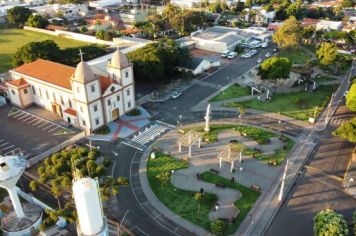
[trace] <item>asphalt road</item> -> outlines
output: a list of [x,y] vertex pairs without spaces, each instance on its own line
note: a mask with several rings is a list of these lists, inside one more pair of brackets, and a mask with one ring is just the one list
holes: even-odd
[[[156,114],[152,118],[161,120],[171,124],[175,125],[180,115],[182,115],[182,122],[199,119],[203,118],[199,116],[199,114],[192,113],[190,109],[204,99],[224,86],[231,82],[231,80],[238,77],[257,65],[258,54],[253,57],[244,59],[239,56],[225,65],[221,69],[202,80],[206,84],[195,84],[187,90],[177,99],[171,99],[165,102],[149,103],[145,106],[152,114]],[[272,53],[273,47],[271,47],[258,49],[262,59],[267,52]]]
[[332,131],[336,129],[340,121],[347,120],[355,116],[355,114],[348,111],[344,105],[338,108],[330,124],[324,131],[319,134],[320,143],[314,151],[307,162],[303,172],[297,179],[295,183],[266,233],[267,236],[282,236],[286,235],[290,236],[313,235],[313,218],[316,213],[326,208],[334,209],[345,217],[348,222],[352,219],[352,211],[356,210],[356,200],[344,192],[341,180],[351,156],[354,145],[331,135]]

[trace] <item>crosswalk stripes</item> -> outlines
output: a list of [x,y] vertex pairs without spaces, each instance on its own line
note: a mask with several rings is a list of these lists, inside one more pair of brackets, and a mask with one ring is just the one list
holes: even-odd
[[303,140],[308,139],[306,138],[310,135],[309,134],[308,132],[302,132],[302,133],[297,136],[297,137],[299,140]]
[[336,125],[340,125],[344,123],[345,122],[347,121],[339,118],[337,118],[333,117],[330,122],[331,123]]
[[193,80],[193,83],[199,85],[206,87],[209,87],[215,89],[220,89],[221,87],[221,85],[217,84],[215,84],[208,82],[200,80],[195,80],[197,79]]

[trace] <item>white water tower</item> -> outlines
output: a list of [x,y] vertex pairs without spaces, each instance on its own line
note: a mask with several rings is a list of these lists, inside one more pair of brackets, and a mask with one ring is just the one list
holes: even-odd
[[80,178],[82,179],[75,180],[73,186],[73,193],[79,221],[79,225],[77,227],[77,231],[79,236],[108,236],[108,225],[103,212],[99,191],[98,181],[90,178]]
[[27,162],[22,156],[0,156],[0,187],[5,189],[8,191],[14,210],[6,214],[1,220],[1,229],[5,235],[18,236],[24,236],[31,235],[37,230],[39,225],[42,221],[42,209],[39,207],[30,203],[26,203],[22,206],[18,196],[16,184],[19,179],[26,168]]

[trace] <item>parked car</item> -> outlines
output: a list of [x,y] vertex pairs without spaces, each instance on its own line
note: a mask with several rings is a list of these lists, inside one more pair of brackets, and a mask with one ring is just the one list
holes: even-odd
[[243,58],[250,58],[251,56],[251,54],[247,53],[244,54],[240,57]]
[[267,48],[268,46],[268,42],[265,42],[261,44],[262,49],[263,48]]
[[235,52],[229,52],[227,56],[228,59],[232,59],[236,57],[237,55],[237,53]]
[[257,54],[258,51],[256,50],[251,50],[249,53],[251,57]]
[[271,54],[270,53],[266,53],[265,56],[267,58],[271,56]]
[[175,99],[181,96],[182,94],[182,92],[178,91],[174,92],[171,96],[171,98]]
[[278,48],[274,48],[273,51],[274,52],[278,52]]
[[260,57],[257,61],[257,63],[261,63],[262,61],[262,59]]
[[221,57],[226,58],[230,52],[231,51],[228,50],[224,51],[221,55]]

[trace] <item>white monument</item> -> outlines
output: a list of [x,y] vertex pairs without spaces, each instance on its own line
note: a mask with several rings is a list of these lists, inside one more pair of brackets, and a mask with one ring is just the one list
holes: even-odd
[[19,179],[24,171],[26,167],[27,163],[26,159],[21,156],[0,156],[0,187],[5,189],[8,191],[14,210],[9,212],[3,217],[1,219],[1,229],[5,235],[27,236],[33,235],[37,230],[39,225],[42,221],[42,209],[38,206],[34,205],[30,203],[26,203],[22,206],[18,196],[16,184]]
[[211,115],[211,104],[208,104],[206,113],[205,118],[206,123],[205,126],[204,131],[209,132],[210,130],[209,121],[210,123]]
[[79,223],[77,226],[77,232],[79,236],[108,236],[108,225],[103,212],[99,191],[99,186],[98,181],[90,178],[81,178],[74,180],[73,188],[73,194],[75,202]]

